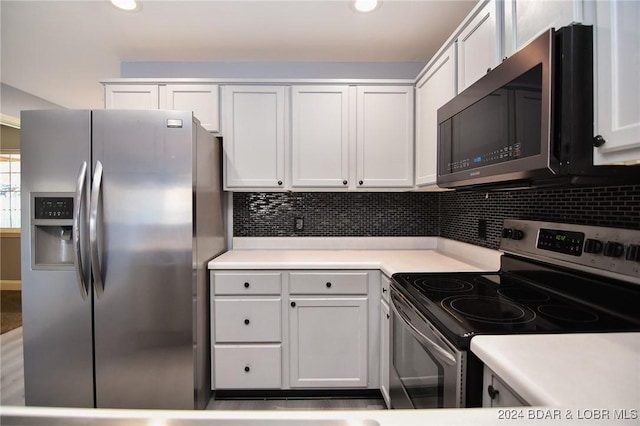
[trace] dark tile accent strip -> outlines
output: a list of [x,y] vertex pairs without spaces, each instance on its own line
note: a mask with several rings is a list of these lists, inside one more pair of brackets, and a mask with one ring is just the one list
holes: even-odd
[[[479,193],[475,192],[339,193],[242,193],[234,193],[234,237],[333,236],[441,236],[490,248],[498,248],[502,223],[505,218],[527,219],[635,229],[640,229],[640,185],[625,186]],[[478,221],[486,219],[486,238],[478,238]],[[295,217],[304,217],[304,231],[294,232]]]

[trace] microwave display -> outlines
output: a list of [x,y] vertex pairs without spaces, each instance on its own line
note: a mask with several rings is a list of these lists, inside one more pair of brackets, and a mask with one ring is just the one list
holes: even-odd
[[510,161],[540,154],[541,142],[542,92],[542,64],[539,64],[456,114],[440,124],[440,148],[444,151],[439,159],[440,173],[453,173],[488,165]]

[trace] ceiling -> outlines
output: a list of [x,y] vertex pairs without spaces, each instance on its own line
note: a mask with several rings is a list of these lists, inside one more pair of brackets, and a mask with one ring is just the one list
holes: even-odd
[[384,0],[378,9],[368,14],[356,13],[348,0],[228,1],[217,0],[184,1],[142,0],[141,11],[123,12],[112,6],[107,0],[45,1],[18,0],[0,0],[1,30],[1,82],[67,108],[101,108],[104,102],[100,80],[120,77],[121,62],[185,62],[189,63],[236,62],[426,62],[446,40],[478,0]]

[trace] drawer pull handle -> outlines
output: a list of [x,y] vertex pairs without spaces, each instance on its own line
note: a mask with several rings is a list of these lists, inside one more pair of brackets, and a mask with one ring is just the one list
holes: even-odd
[[250,283],[249,282],[245,282],[244,285],[245,288],[249,288],[250,287]]
[[327,288],[331,288],[332,285],[331,282],[327,282],[326,285]]
[[245,325],[249,325],[250,324],[250,320],[249,319],[245,319],[244,322]]
[[250,373],[250,368],[249,366],[245,366],[244,369],[244,371],[248,373],[249,371]]
[[492,400],[496,398],[499,395],[499,391],[495,389],[492,385],[489,385],[487,389],[489,396]]
[[295,307],[296,305],[296,303],[294,302],[292,302],[290,303],[291,307]]

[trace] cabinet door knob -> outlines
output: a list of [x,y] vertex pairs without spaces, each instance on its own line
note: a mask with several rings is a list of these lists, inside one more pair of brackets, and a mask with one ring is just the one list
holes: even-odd
[[499,391],[495,389],[492,385],[489,385],[487,389],[489,396],[492,400],[496,398],[498,396],[499,392]]
[[386,314],[386,318],[389,319],[390,319],[390,315],[388,314]]
[[488,74],[491,70],[490,66],[487,70],[487,72]]
[[245,282],[244,285],[245,288],[249,288],[250,287],[250,283],[249,282]]
[[363,180],[360,180],[359,183],[359,185],[363,185]]
[[245,366],[244,369],[245,372],[249,372],[250,371],[250,367],[249,366]]
[[387,288],[383,288],[382,291],[384,293],[388,292],[387,291]]
[[277,183],[280,187],[283,183],[280,179]]
[[598,147],[600,147],[606,143],[606,140],[600,135],[596,135],[593,139],[593,146],[597,148]]
[[347,180],[343,180],[342,184],[343,182],[343,186],[344,184],[345,186],[349,183],[348,182]]
[[250,320],[249,319],[245,319],[244,322],[245,325],[249,325],[250,324]]
[[290,303],[291,307],[295,307],[296,305],[296,303],[294,302],[292,302]]
[[327,282],[326,285],[327,288],[331,288],[332,285],[331,282]]

